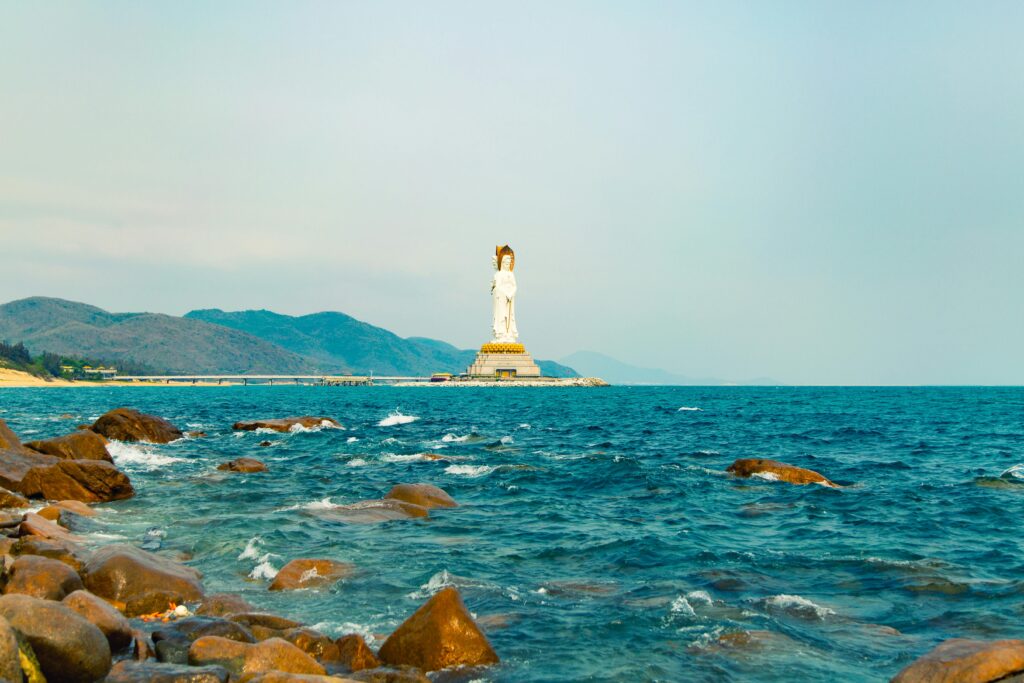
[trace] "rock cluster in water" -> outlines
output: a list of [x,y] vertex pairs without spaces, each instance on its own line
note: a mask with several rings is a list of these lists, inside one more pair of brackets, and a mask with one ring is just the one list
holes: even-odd
[[[61,437],[23,444],[1,419],[0,424],[0,509],[26,508],[31,497],[54,501],[37,513],[0,512],[0,680],[87,683],[100,680],[116,683],[155,681],[188,683],[343,681],[429,682],[424,672],[459,666],[477,667],[498,663],[499,658],[452,586],[439,591],[401,624],[375,653],[359,634],[332,638],[289,618],[257,611],[239,596],[228,594],[205,595],[201,574],[191,567],[131,545],[117,543],[89,552],[67,526],[80,517],[95,514],[88,504],[125,498],[135,493],[126,475],[116,468],[106,448],[107,439],[164,443],[183,437],[181,431],[161,418],[122,408],[107,413],[86,429]],[[426,483],[396,485],[383,499],[349,506],[348,513],[372,522],[384,518],[427,516],[432,508],[458,506],[444,490]],[[283,567],[268,588],[273,591],[321,589],[344,579],[355,570],[352,565],[327,558],[296,558]],[[243,423],[235,429],[266,428],[287,431],[297,424],[307,428],[337,423],[328,418],[306,417]],[[244,457],[217,468],[235,472],[265,471],[260,462]]]

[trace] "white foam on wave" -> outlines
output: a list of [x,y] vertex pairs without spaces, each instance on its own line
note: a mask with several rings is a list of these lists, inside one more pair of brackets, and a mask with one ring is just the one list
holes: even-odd
[[368,465],[368,461],[362,458],[356,458],[349,461],[347,464],[348,467],[360,467]]
[[334,429],[345,430],[343,426],[335,424],[328,420],[322,420],[320,423],[311,427],[307,427],[299,423],[292,424],[289,428],[289,432],[294,433],[303,433],[318,432],[325,429]]
[[308,510],[329,509],[337,508],[342,506],[331,502],[330,497],[326,497],[322,499],[305,503],[300,503],[282,508],[281,508],[276,511]]
[[679,615],[692,618],[697,616],[695,611],[685,595],[679,595],[672,601],[670,608],[671,613],[675,615]]
[[447,433],[441,438],[441,442],[446,443],[461,443],[467,441],[470,437],[470,435],[466,435],[460,436],[453,433]]
[[687,599],[692,603],[697,602],[709,605],[713,604],[713,600],[709,593],[705,591],[696,590],[698,591],[692,591],[686,594]]
[[776,473],[772,472],[756,472],[750,476],[755,477],[765,480],[770,481],[779,481],[779,477]]
[[1002,478],[1011,477],[1013,478],[1024,479],[1024,463],[1014,465],[1003,472],[1000,476]]
[[444,588],[455,585],[454,577],[446,569],[432,575],[429,580],[416,591],[409,593],[408,597],[412,599],[419,600],[430,597]]
[[395,410],[386,417],[379,421],[377,426],[382,427],[388,427],[410,423],[420,419],[418,416],[406,415],[397,410]]
[[420,453],[418,454],[405,454],[383,453],[380,458],[384,462],[398,463],[407,462],[421,461],[436,460],[436,458],[427,457],[427,454]]
[[[253,431],[257,434],[275,434],[280,433],[276,430],[271,428],[263,427],[258,428]],[[240,435],[244,432],[239,432],[235,435]]]
[[115,464],[124,469],[137,469],[154,470],[177,462],[181,462],[186,459],[162,454],[157,452],[151,447],[143,446],[139,444],[111,440],[107,445],[107,449],[114,460]]
[[449,465],[445,470],[446,473],[455,475],[475,478],[486,475],[497,469],[493,466],[483,465]]
[[270,560],[273,554],[268,553],[260,558],[259,562],[249,574],[250,578],[258,580],[262,579],[271,580],[277,575],[279,569],[273,566]]
[[519,429],[528,430],[532,429],[532,426],[528,423],[520,423],[517,428]]
[[259,558],[260,550],[260,546],[262,543],[262,538],[258,535],[251,538],[242,552],[237,558],[238,560],[253,559]]
[[683,406],[678,409],[677,413],[678,412],[683,412],[702,411],[702,409],[698,407],[687,406]]
[[346,443],[353,443],[358,441],[359,440],[356,436],[351,436],[347,438]]
[[780,594],[766,599],[764,603],[767,607],[785,611],[800,616],[824,619],[829,616],[835,615],[835,610],[819,605],[808,599],[798,595]]

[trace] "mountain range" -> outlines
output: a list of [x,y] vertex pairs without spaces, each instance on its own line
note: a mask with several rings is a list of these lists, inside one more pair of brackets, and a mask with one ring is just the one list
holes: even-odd
[[778,381],[762,377],[739,382],[732,382],[710,377],[691,377],[656,368],[649,368],[632,365],[595,351],[579,351],[563,358],[558,361],[576,369],[581,375],[599,377],[612,384],[659,385],[685,385],[714,386],[732,384],[747,385],[779,385]]
[[[472,361],[476,351],[463,350],[442,341],[417,337],[405,338],[338,312],[326,312],[294,317],[263,310],[230,312],[213,309],[191,311],[183,317],[151,313],[112,313],[90,305],[55,298],[33,297],[0,305],[0,339],[22,342],[35,353],[43,351],[101,359],[108,362],[130,360],[159,372],[182,374],[247,373],[251,374],[338,373],[423,376],[436,372],[463,372]],[[574,369],[551,361],[536,361],[548,376],[576,376]]]

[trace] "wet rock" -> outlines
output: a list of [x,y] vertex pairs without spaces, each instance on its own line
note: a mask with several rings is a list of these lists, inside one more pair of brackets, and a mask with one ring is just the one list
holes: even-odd
[[140,547],[144,550],[152,552],[159,550],[162,546],[163,539],[166,534],[161,528],[153,526],[147,529],[144,536]]
[[49,683],[92,683],[104,677],[111,667],[111,654],[107,639],[98,628],[67,607],[59,603],[26,596],[8,594],[0,598],[0,615],[6,618],[12,627],[22,634],[29,642],[39,662],[43,674]]
[[363,683],[430,683],[430,679],[419,668],[408,666],[396,666],[392,667],[381,667],[359,671],[347,675],[353,680]]
[[460,665],[473,666],[497,663],[499,659],[486,637],[473,620],[456,589],[450,585],[437,593],[399,626],[388,638],[380,649],[378,656],[384,663],[410,665],[429,671]]
[[321,559],[299,558],[289,562],[279,571],[270,585],[269,590],[274,591],[308,589],[328,586],[350,575],[354,569],[353,565],[328,559]]
[[112,651],[116,652],[127,648],[132,642],[134,635],[130,624],[124,616],[107,602],[84,590],[75,590],[62,599],[62,604],[75,612],[98,628],[106,637]]
[[91,592],[113,603],[128,617],[165,611],[171,603],[177,604],[200,600],[203,596],[201,574],[196,570],[126,544],[115,544],[97,550],[87,562],[82,572],[85,585]]
[[312,658],[297,647],[279,638],[273,638],[254,644],[242,643],[215,636],[204,636],[193,642],[189,650],[189,665],[208,665],[212,664],[222,666],[234,676],[243,677],[273,671],[288,673],[325,675],[325,669]]
[[114,462],[106,447],[107,439],[94,431],[77,431],[70,434],[43,440],[32,441],[23,444],[28,448],[38,452],[64,459],[79,460],[98,460]]
[[747,478],[758,474],[766,478],[796,484],[807,484],[814,483],[836,488],[834,483],[822,475],[814,471],[767,459],[738,459],[725,470],[739,477]]
[[28,507],[28,500],[19,494],[13,492],[3,488],[0,488],[0,508],[19,508]]
[[182,664],[188,664],[188,652],[192,643],[199,638],[206,636],[216,636],[245,643],[252,643],[256,641],[249,629],[242,625],[225,619],[212,617],[193,617],[172,622],[151,634],[158,661]]
[[262,613],[244,613],[229,616],[229,619],[245,625],[250,630],[257,641],[261,641],[273,638],[283,638],[285,633],[289,630],[301,626],[300,622],[270,614]]
[[216,470],[246,473],[264,472],[268,470],[267,466],[257,459],[246,457],[241,457],[234,460],[218,465]]
[[86,551],[69,540],[55,539],[49,539],[37,536],[28,536],[18,539],[11,550],[14,555],[36,555],[53,559],[64,563],[77,572],[80,572],[89,556]]
[[38,514],[43,517],[52,521],[60,521],[64,513],[71,513],[83,517],[93,517],[97,515],[96,511],[83,502],[75,500],[62,500],[40,510]]
[[1024,674],[1024,640],[981,641],[965,639],[953,639],[945,641],[903,669],[892,679],[892,683],[987,683],[991,681],[1003,681],[1016,674]]
[[22,495],[28,495],[23,489],[22,483],[25,477],[33,468],[49,466],[61,461],[56,457],[39,453],[20,446],[16,449],[0,449],[0,486]]
[[272,442],[270,441],[264,440],[259,443],[260,448],[261,447],[268,447],[272,446]]
[[174,441],[183,437],[183,433],[168,421],[159,417],[142,413],[133,409],[123,407],[108,412],[94,422],[91,429],[109,439],[114,439],[127,442],[135,442],[142,441],[159,444]]
[[122,661],[114,665],[107,677],[105,683],[227,683],[229,676],[228,671],[219,666],[212,666],[194,667],[185,665],[151,662]]
[[155,648],[149,635],[145,632],[141,630],[133,630],[132,635],[132,654],[134,661],[140,662],[155,659],[156,655]]
[[6,618],[0,617],[0,680],[21,683],[22,679],[22,671],[20,663],[19,650],[16,633],[9,623]]
[[72,568],[60,561],[39,556],[23,555],[15,560],[9,574],[8,580],[2,591],[6,594],[21,594],[47,600],[61,600],[66,596],[84,587],[78,574]]
[[0,419],[0,450],[18,450],[23,448],[21,441],[13,431],[8,426],[5,420]]
[[254,608],[246,601],[238,595],[223,593],[207,595],[202,603],[196,611],[196,615],[213,616],[226,616],[250,612],[254,612]]
[[254,431],[258,429],[268,429],[280,432],[288,432],[300,428],[294,426],[298,425],[302,428],[309,429],[317,427],[328,426],[337,428],[342,426],[334,418],[325,417],[304,416],[273,419],[267,419],[244,422],[236,422],[232,428],[237,431]]
[[362,636],[357,634],[351,634],[340,637],[335,643],[338,650],[338,660],[353,672],[380,667],[381,662],[368,646]]
[[21,492],[30,497],[41,497],[50,500],[75,500],[89,503],[119,500],[134,496],[134,490],[128,477],[115,466],[105,461],[85,460],[62,460],[50,465],[33,467],[25,475],[21,484]]
[[285,673],[274,671],[256,675],[255,677],[248,679],[248,683],[357,683],[353,679],[327,675],[303,674]]
[[340,656],[339,648],[331,638],[313,629],[305,627],[300,627],[284,631],[282,638],[320,662],[330,661],[335,662],[339,660]]
[[193,439],[198,438],[203,438],[207,436],[207,433],[204,431],[190,431],[186,433],[188,437]]
[[322,518],[348,523],[373,523],[396,520],[429,517],[429,511],[421,506],[393,499],[369,500],[326,510],[318,510],[311,512]]
[[449,508],[458,506],[455,500],[444,490],[434,485],[423,483],[415,484],[400,484],[393,487],[383,498],[399,500],[429,509],[441,507]]
[[20,535],[25,536],[34,536],[46,539],[69,541],[75,540],[75,537],[62,527],[51,521],[35,513],[27,513],[22,522],[20,528]]

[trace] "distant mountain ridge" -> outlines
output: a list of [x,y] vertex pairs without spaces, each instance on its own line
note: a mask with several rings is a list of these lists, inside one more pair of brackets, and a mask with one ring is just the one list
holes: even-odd
[[[292,374],[339,373],[424,376],[435,372],[463,373],[475,357],[475,350],[462,350],[442,341],[416,337],[404,339],[391,332],[337,312],[326,312],[294,317],[263,310],[227,312],[218,309],[196,310],[181,317],[151,313],[112,313],[90,305],[55,298],[33,297],[0,305],[0,339],[23,343],[36,354],[43,351],[142,364],[170,374]],[[574,369],[549,361],[537,361],[544,373],[553,376],[576,376]]]
[[731,382],[709,377],[691,377],[656,368],[647,368],[632,365],[595,351],[578,351],[561,359],[560,362],[570,365],[584,376],[597,376],[612,384],[661,385],[684,385],[715,386],[731,384],[750,385],[776,385],[780,383],[768,378],[759,378],[738,382]]

